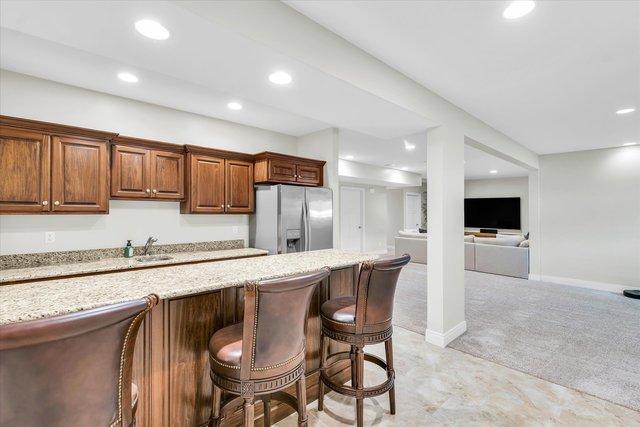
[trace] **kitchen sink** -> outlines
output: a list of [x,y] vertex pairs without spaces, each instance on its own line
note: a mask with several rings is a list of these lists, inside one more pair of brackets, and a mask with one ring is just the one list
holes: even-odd
[[172,257],[167,255],[153,255],[151,256],[146,256],[135,258],[139,262],[154,262],[168,260],[172,259]]

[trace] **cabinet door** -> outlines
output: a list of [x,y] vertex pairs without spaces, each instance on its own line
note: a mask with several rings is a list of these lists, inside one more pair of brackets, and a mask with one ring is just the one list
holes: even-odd
[[108,211],[108,186],[109,162],[107,146],[106,142],[69,137],[52,136],[51,191],[53,203],[52,212],[89,212],[104,213]]
[[5,127],[0,127],[0,213],[36,213],[49,211],[50,206],[49,191],[50,143],[49,136],[36,132],[26,131]]
[[253,163],[237,160],[226,160],[225,175],[226,213],[251,213],[254,209],[253,167]]
[[272,159],[268,162],[269,164],[269,170],[268,177],[269,181],[280,182],[296,182],[296,166],[292,161]]
[[188,212],[193,213],[224,213],[224,201],[225,193],[224,180],[225,176],[224,163],[223,159],[216,158],[203,155],[197,155],[191,154],[189,157],[189,175],[190,181],[188,202],[189,206]]
[[298,164],[296,167],[296,172],[297,182],[304,184],[313,185],[321,185],[322,179],[322,167],[314,165]]
[[151,190],[153,198],[164,199],[184,199],[184,155],[179,153],[152,150],[151,153]]
[[134,198],[149,198],[151,194],[150,169],[150,160],[151,154],[149,150],[141,148],[117,145],[113,145],[112,150],[111,191],[111,197]]

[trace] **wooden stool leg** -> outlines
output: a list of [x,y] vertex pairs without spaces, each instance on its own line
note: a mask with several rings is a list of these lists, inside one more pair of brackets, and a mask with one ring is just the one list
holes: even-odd
[[270,427],[271,425],[271,421],[270,412],[271,408],[270,401],[270,395],[266,394],[268,395],[266,395],[262,397],[263,407],[263,425],[266,427]]
[[244,405],[244,427],[253,427],[254,423],[254,403],[253,398],[245,398]]
[[[389,379],[394,371],[393,364],[393,353],[392,338],[389,338],[385,343],[385,348],[387,368],[387,375]],[[394,416],[396,412],[395,397],[395,384],[393,384],[389,391],[389,397],[390,413]]]
[[222,391],[217,385],[213,384],[212,389],[212,408],[211,415],[209,423],[209,427],[215,427],[219,425],[219,421],[221,404],[221,395]]
[[306,382],[305,375],[304,372],[296,384],[296,390],[298,405],[298,425],[303,427],[307,427],[307,422],[306,401],[307,403],[306,394]]
[[356,346],[352,345],[351,346],[350,354],[351,368],[351,385],[352,387],[356,387]]
[[[364,388],[364,353],[362,347],[358,346],[356,349],[356,389],[360,391]],[[363,397],[356,397],[357,419],[357,427],[363,427]]]
[[[320,366],[321,372],[325,368],[327,355],[326,342],[327,341],[325,336],[321,331],[320,352]],[[325,386],[320,376],[319,382],[318,389],[319,387],[318,396],[318,410],[321,411],[323,410],[323,406],[324,390]]]

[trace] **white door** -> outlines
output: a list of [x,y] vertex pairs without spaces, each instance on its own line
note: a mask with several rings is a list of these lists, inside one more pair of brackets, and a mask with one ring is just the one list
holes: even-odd
[[361,252],[363,249],[364,223],[363,217],[364,207],[364,189],[352,187],[341,187],[340,192],[340,225],[341,247],[344,250],[356,251]]
[[419,229],[421,222],[421,198],[419,193],[415,193],[407,192],[405,195],[405,214],[404,225],[405,229]]

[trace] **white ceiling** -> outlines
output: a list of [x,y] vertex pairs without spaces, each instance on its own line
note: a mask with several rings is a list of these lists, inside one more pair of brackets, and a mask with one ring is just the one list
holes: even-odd
[[[420,131],[434,125],[418,114],[399,107],[253,41],[219,27],[172,2],[152,1],[25,1],[3,0],[0,4],[0,66],[5,69],[90,89],[295,135],[300,135],[331,126],[351,129],[385,139]],[[146,39],[135,31],[133,23],[142,18],[156,19],[170,30],[172,36],[163,42]],[[286,87],[279,87],[267,82],[268,73],[281,69],[291,72],[294,82]],[[137,84],[123,83],[115,77],[119,71],[131,71],[141,79]],[[240,111],[227,110],[226,104],[232,100],[240,101],[245,107]]]
[[[297,10],[427,87],[539,154],[618,146],[627,141],[640,141],[640,1],[539,1],[531,14],[514,21],[506,21],[501,14],[509,1],[333,1],[295,0],[286,2]],[[639,110],[627,116],[617,116],[614,111],[624,106],[634,106]]]
[[[354,156],[351,161],[419,173],[426,179],[426,146],[427,136],[426,132],[417,133],[403,137],[386,140],[376,138],[356,132],[341,129],[339,154],[340,158],[348,160],[347,156]],[[521,167],[472,147],[465,145],[465,179],[499,178],[528,176],[528,171]],[[404,140],[416,147],[412,150],[406,150]],[[490,174],[490,170],[497,170],[498,174]]]

